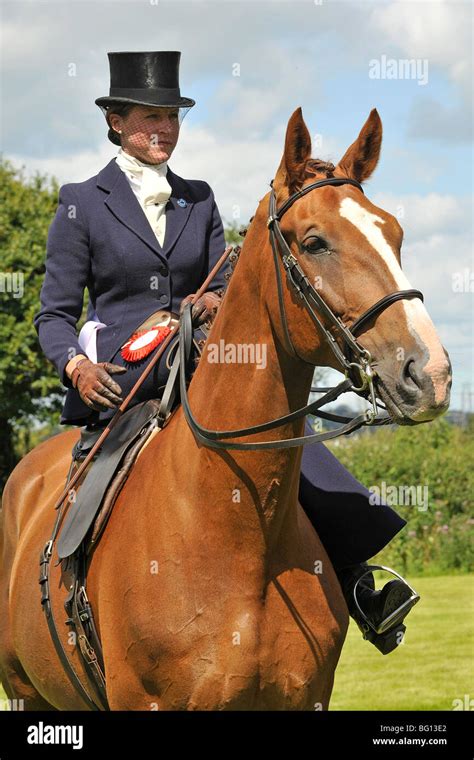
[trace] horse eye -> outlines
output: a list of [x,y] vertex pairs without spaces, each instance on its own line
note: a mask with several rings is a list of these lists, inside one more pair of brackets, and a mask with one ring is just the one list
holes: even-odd
[[319,237],[315,236],[311,236],[302,243],[302,247],[305,252],[313,254],[327,252],[328,248],[326,241]]

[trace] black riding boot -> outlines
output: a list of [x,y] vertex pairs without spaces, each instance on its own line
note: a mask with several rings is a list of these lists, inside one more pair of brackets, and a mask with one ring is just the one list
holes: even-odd
[[[72,458],[66,482],[67,485],[81,465],[104,428],[105,423],[95,422],[90,422],[80,428],[80,436],[72,448]],[[97,451],[92,460],[87,467],[79,482],[83,481],[94,460],[98,455]]]
[[390,581],[380,590],[376,592],[374,578],[371,568],[376,568],[380,566],[370,566],[365,562],[346,567],[336,571],[350,614],[356,622],[363,634],[363,638],[372,642],[382,654],[387,654],[397,647],[402,641],[406,627],[402,621],[420,597],[407,583],[400,578]]

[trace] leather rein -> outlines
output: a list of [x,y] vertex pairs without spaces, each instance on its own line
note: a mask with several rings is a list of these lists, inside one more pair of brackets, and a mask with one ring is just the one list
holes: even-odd
[[[334,313],[319,293],[312,285],[286,242],[279,224],[284,213],[300,198],[310,191],[324,186],[350,184],[364,192],[359,182],[348,178],[327,178],[307,185],[292,195],[277,210],[275,193],[272,179],[269,206],[269,216],[267,221],[275,266],[280,316],[288,349],[295,357],[300,359],[291,340],[284,303],[282,279],[279,263],[280,258],[290,285],[302,300],[309,315],[328,343],[345,373],[345,379],[336,386],[329,388],[311,388],[311,391],[325,392],[321,398],[295,411],[265,423],[235,430],[220,431],[204,428],[196,420],[190,408],[186,385],[186,368],[189,364],[192,348],[193,327],[190,303],[184,308],[180,321],[179,353],[176,353],[171,374],[176,378],[179,365],[181,403],[187,421],[197,440],[208,447],[218,449],[253,450],[291,448],[323,441],[348,434],[365,425],[383,425],[392,422],[389,415],[378,416],[378,407],[386,411],[377,399],[374,384],[375,373],[370,352],[358,343],[357,335],[363,327],[396,301],[407,298],[423,298],[421,291],[414,289],[399,290],[385,296],[370,307],[348,327]],[[227,442],[229,438],[242,437],[264,432],[297,421],[308,414],[313,414],[324,419],[343,423],[338,429],[312,435],[251,443]],[[320,411],[320,407],[335,400],[342,394],[351,391],[370,401],[373,407],[352,418]],[[322,317],[334,329],[335,335],[323,324]],[[338,339],[342,341],[343,347],[339,345]]]

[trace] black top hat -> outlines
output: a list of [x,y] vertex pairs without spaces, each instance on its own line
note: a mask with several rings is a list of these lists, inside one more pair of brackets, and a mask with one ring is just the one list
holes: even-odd
[[191,98],[181,97],[179,83],[179,67],[181,52],[177,51],[155,51],[151,52],[113,52],[108,53],[110,71],[110,87],[109,96],[100,97],[94,101],[101,108],[117,103],[128,103],[141,105],[179,107],[189,108],[195,105],[195,101]]

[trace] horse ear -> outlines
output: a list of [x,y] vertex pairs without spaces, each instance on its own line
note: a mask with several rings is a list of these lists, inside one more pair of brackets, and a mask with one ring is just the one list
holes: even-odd
[[282,196],[291,194],[304,183],[306,161],[311,155],[311,138],[303,118],[301,106],[294,111],[289,120],[286,133],[284,152],[273,183],[273,187],[277,196],[281,200]]
[[377,165],[380,154],[382,138],[382,123],[379,114],[375,108],[371,111],[367,120],[362,128],[358,137],[355,141],[348,149],[334,170],[334,175],[353,179],[361,183],[370,177]]

